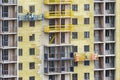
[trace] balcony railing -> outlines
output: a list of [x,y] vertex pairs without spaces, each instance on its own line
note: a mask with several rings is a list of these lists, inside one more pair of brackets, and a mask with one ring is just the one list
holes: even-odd
[[106,37],[105,36],[105,40],[108,41],[114,41],[114,35]]
[[38,15],[30,14],[23,15],[25,14],[19,14],[18,19],[20,21],[32,21],[39,20],[43,20],[43,15],[42,14]]
[[[56,25],[54,26],[45,27],[44,29],[44,32],[48,33],[51,32],[71,32],[73,29],[72,25]],[[61,26],[63,27],[60,27]],[[66,27],[67,26],[69,27]]]
[[73,11],[48,11],[50,12],[45,12],[45,13],[44,17],[47,18],[67,18],[68,16],[68,18],[72,16],[73,16]]
[[17,0],[0,0],[0,5],[4,5],[2,4],[9,5],[14,5],[12,4],[17,5]]
[[64,56],[61,56],[61,58],[57,56],[60,54],[53,54],[51,57],[49,53],[49,56],[46,52],[44,55],[44,59],[47,60],[55,60],[59,59],[63,60],[74,59],[74,56],[72,52],[66,55],[65,54],[66,53],[60,55],[64,55],[66,56],[62,57]]
[[112,50],[105,50],[105,54],[107,55],[111,55],[115,54],[115,53],[114,49],[110,49]]
[[48,67],[50,68],[45,67],[44,69],[44,73],[54,73],[67,72],[73,72],[74,71],[74,67],[73,66],[69,67],[71,66],[67,67],[69,66],[65,67]]
[[74,0],[44,0],[44,4],[69,4]]
[[105,80],[114,80],[114,76],[107,76],[109,77],[105,77]]
[[107,63],[105,64],[106,68],[114,68],[114,66],[115,68],[114,63]]
[[9,56],[5,56],[1,57],[3,59],[0,59],[0,62],[17,62],[17,56],[13,56],[7,57]]

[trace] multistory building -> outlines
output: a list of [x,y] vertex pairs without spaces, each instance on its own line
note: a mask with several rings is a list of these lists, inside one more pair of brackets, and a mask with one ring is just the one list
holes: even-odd
[[18,72],[17,65],[17,46],[18,48],[17,44],[18,40],[17,42],[17,0],[0,0],[0,80],[17,80],[17,75],[18,77],[17,70]]

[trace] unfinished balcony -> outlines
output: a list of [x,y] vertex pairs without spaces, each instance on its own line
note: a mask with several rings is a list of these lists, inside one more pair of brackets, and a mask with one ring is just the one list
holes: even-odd
[[0,34],[17,34],[17,28],[16,24],[17,26],[17,21],[13,21],[3,20],[5,21],[1,21],[0,24],[1,25],[3,26],[1,27],[0,28]]
[[103,77],[103,71],[95,71],[94,74],[94,80],[104,80]]
[[113,30],[106,30],[105,33],[105,41],[107,42],[111,41],[115,41],[115,31]]
[[95,16],[101,16],[104,12],[103,7],[103,3],[95,3],[94,6],[94,12]]
[[50,19],[55,18],[53,19],[58,18],[71,18],[73,15],[73,11],[70,10],[66,11],[68,10],[64,11],[53,11],[45,12],[44,16],[46,19]]
[[17,52],[18,51],[13,49],[13,50],[8,49],[10,50],[4,49],[2,50],[0,50],[0,54],[1,52],[0,57],[1,55],[0,59],[0,63],[2,63],[6,64],[7,62],[7,64],[12,63],[17,63],[17,53],[16,55]]
[[0,36],[1,39],[0,40],[1,41],[0,48],[5,49],[12,49],[13,47],[13,49],[17,48],[17,35],[4,35]]
[[98,17],[94,17],[94,28],[97,29],[102,29],[103,27],[103,17],[102,17],[96,16]]
[[0,0],[0,5],[17,5],[17,0]]
[[105,19],[105,28],[108,29],[114,29],[115,27],[115,17],[113,16],[106,16]]
[[100,43],[103,42],[103,38],[102,34],[103,36],[103,31],[99,30],[100,31],[94,31],[94,42]]
[[[54,61],[54,60],[73,60],[74,58],[73,52],[71,51],[71,46],[61,46],[61,47],[45,47],[45,54],[44,54],[44,59],[49,61]],[[60,50],[61,50],[61,51]],[[59,51],[60,51],[60,52]]]
[[[115,3],[106,3],[105,6],[106,4],[105,13],[108,14],[115,14]],[[111,0],[109,0],[109,1],[110,1]]]
[[0,13],[0,19],[3,20],[17,20],[17,11],[16,10],[17,6],[13,7],[15,6],[0,6],[0,11],[1,15]]
[[[48,45],[51,46],[49,45],[54,46],[71,46],[72,44],[70,42],[70,33],[68,33],[62,32],[61,34],[57,33],[49,33],[49,40]],[[47,44],[46,43],[46,45],[47,45]]]
[[103,58],[99,57],[99,60],[95,61],[94,62],[94,69],[99,70],[103,69],[104,67]]
[[115,2],[117,0],[104,0],[107,2]]
[[95,44],[94,47],[94,52],[99,55],[103,55],[103,44]]
[[69,32],[73,31],[73,26],[71,25],[55,25],[47,27],[44,28],[44,32],[47,33],[60,32]]
[[108,55],[114,55],[115,53],[115,44],[113,43],[106,43],[105,46],[105,54]]
[[18,14],[18,20],[21,21],[38,21],[36,20],[40,21],[38,20],[43,20],[44,18],[43,14],[37,14],[39,15],[35,14],[31,14],[27,13],[28,14]]
[[[1,64],[0,73],[0,77],[4,78],[3,77],[9,78],[14,77],[12,78],[17,77],[17,65],[15,64]],[[13,78],[13,80],[14,80],[14,79]]]
[[44,4],[71,4],[73,0],[44,0]]
[[115,58],[113,57],[106,57],[105,60],[105,68],[115,68]]
[[115,71],[113,70],[106,70],[105,73],[105,80],[115,80]]
[[48,75],[53,74],[55,74],[58,73],[56,74],[65,73],[63,74],[68,73],[66,74],[73,72],[74,71],[74,67],[72,66],[66,65],[68,66],[54,67],[56,66],[52,67],[44,67],[44,73],[46,74],[50,74]]

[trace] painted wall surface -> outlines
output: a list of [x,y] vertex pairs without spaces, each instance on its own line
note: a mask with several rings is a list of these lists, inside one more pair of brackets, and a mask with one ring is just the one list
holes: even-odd
[[[74,11],[74,18],[78,18],[78,25],[75,25],[74,27],[74,31],[72,32],[78,32],[78,39],[73,39],[71,40],[72,44],[77,45],[78,47],[78,51],[79,55],[81,53],[85,53],[84,50],[84,45],[89,45],[90,47],[90,52],[93,53],[94,53],[94,3],[93,1],[95,0],[77,0],[73,2],[73,4],[77,4],[78,6],[78,11]],[[94,80],[94,61],[90,61],[90,65],[89,66],[85,66],[84,63],[84,61],[80,61],[82,62],[78,62],[78,66],[75,67],[75,69],[74,73],[77,73],[78,75],[78,80],[84,80],[84,73],[90,73],[90,80]],[[84,11],[84,4],[89,4],[90,6],[90,10],[88,11]],[[85,31],[89,31],[90,33],[90,37],[88,38],[84,38],[84,33]],[[84,24],[84,18],[89,18],[90,20],[90,24]]]
[[[21,36],[23,36],[23,41],[21,42],[19,42],[19,48],[22,48],[23,50],[23,55],[21,56],[19,56],[19,63],[23,63],[23,70],[19,70],[19,77],[23,77],[23,80],[29,80],[30,75],[31,76],[35,76],[35,80],[42,80],[41,77],[40,73],[39,75],[40,64],[39,66],[40,62],[39,56],[40,52],[40,43],[41,39],[40,41],[41,27],[42,27],[41,24],[42,21],[35,21],[35,25],[34,27],[30,27],[29,25],[29,21],[23,21],[23,26],[21,27],[19,27],[18,35]],[[23,6],[23,13],[21,14],[27,14],[28,11],[29,13],[29,6],[34,5],[35,7],[35,13],[32,14],[37,14],[37,15],[41,14],[42,10],[41,12],[42,8],[41,10],[41,0],[19,0],[19,4],[17,5],[22,6]],[[29,55],[29,48],[35,48],[35,55]],[[31,62],[35,62],[35,69],[29,69],[29,63]],[[31,34],[35,34],[35,41],[29,41],[29,36],[33,35]]]

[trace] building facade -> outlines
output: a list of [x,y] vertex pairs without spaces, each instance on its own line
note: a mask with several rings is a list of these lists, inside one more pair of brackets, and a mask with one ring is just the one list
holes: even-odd
[[[18,64],[19,68],[18,75],[19,76],[18,80],[120,80],[119,58],[120,57],[119,53],[120,43],[119,44],[120,39],[119,35],[120,31],[119,25],[120,25],[119,19],[120,15],[119,16],[120,11],[119,7],[120,1],[118,0],[63,0],[18,0],[18,17],[19,24],[18,32],[18,38],[19,44],[14,48],[9,48],[17,51],[17,46],[18,48],[19,60],[19,64]],[[17,34],[13,33],[9,34],[1,32],[1,37],[6,34],[14,37],[16,40]],[[11,24],[17,23],[17,19],[9,19],[13,21]],[[17,63],[10,63],[10,65],[16,65]],[[16,7],[17,5],[9,5],[10,6]],[[13,78],[16,80],[17,75]],[[12,79],[4,79],[7,80],[14,80]],[[5,38],[1,38],[2,40]],[[15,10],[15,8],[12,9]],[[3,0],[6,1],[8,0]]]
[[1,11],[0,16],[0,54],[1,52],[0,57],[1,55],[0,60],[0,80],[17,80],[18,75],[17,72],[18,71],[17,66],[17,46],[18,48],[17,41],[18,43],[17,38],[17,26],[18,28],[17,23],[17,0],[8,0],[10,1],[5,0],[1,0],[0,3],[0,13]]

